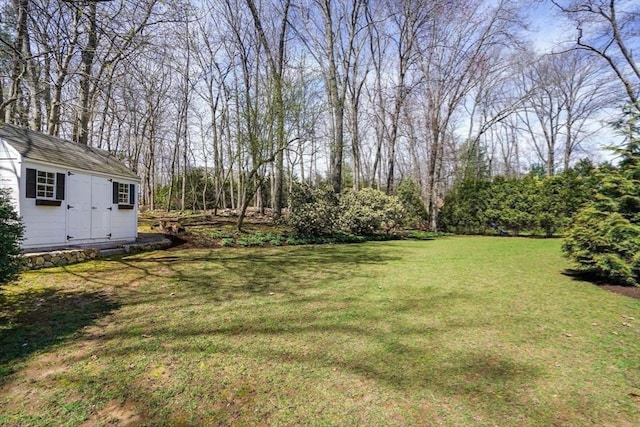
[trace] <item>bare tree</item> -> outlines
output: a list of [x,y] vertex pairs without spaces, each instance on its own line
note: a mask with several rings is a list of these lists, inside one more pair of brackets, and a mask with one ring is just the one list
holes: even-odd
[[280,4],[279,29],[277,35],[277,42],[272,45],[265,32],[263,21],[255,4],[254,0],[245,0],[251,12],[260,43],[265,51],[273,83],[273,113],[275,117],[276,125],[275,135],[277,148],[275,186],[273,198],[274,217],[279,218],[282,213],[284,181],[284,170],[283,153],[286,148],[285,119],[286,112],[285,110],[283,81],[286,52],[286,47],[291,0],[285,0]]
[[[615,93],[601,64],[593,62],[584,51],[573,50],[560,53],[542,56],[527,68],[521,76],[520,87],[524,101],[519,116],[538,156],[545,165],[545,170],[548,176],[553,176],[558,166],[566,170],[570,167],[575,152],[585,140],[601,127],[597,120],[600,110],[613,102]],[[535,59],[535,54],[529,51],[528,56]],[[555,158],[559,155],[563,156],[561,163]]]
[[[301,27],[296,29],[298,35],[322,70],[327,96],[327,104],[330,117],[329,172],[331,184],[335,192],[339,193],[342,188],[342,171],[344,159],[346,96],[350,83],[355,97],[359,90],[357,82],[351,78],[357,65],[360,52],[358,39],[362,36],[360,31],[367,25],[362,21],[368,4],[365,0],[351,0],[344,2],[336,2],[329,0],[306,0],[300,2],[297,17]],[[357,115],[352,115],[351,120],[357,120]]]
[[640,7],[636,1],[598,0],[563,1],[551,0],[554,5],[568,18],[573,22],[576,27],[575,47],[587,51],[604,60],[613,72],[624,89],[627,99],[635,108],[640,109],[639,97],[640,93],[640,66],[634,56],[634,50],[638,50],[637,37],[637,29],[640,24]]
[[455,123],[455,116],[459,111],[467,95],[480,81],[477,69],[488,64],[496,46],[511,46],[511,35],[517,30],[519,23],[514,5],[510,1],[502,0],[488,7],[482,1],[468,0],[463,7],[451,8],[445,3],[440,3],[429,16],[429,21],[421,35],[421,58],[420,68],[423,80],[424,123],[427,127],[428,158],[424,193],[431,226],[436,229],[439,204],[442,197],[446,148],[454,145],[452,128]]
[[[406,99],[411,89],[411,85],[407,85],[408,73],[416,58],[416,47],[421,27],[426,24],[429,15],[437,12],[437,8],[427,7],[425,2],[418,0],[413,1],[389,2],[392,17],[391,21],[395,52],[398,56],[394,59],[397,66],[394,100],[390,118],[390,127],[388,145],[388,158],[386,191],[391,194],[394,190],[394,176],[396,156],[396,150],[401,114]],[[394,10],[398,5],[401,10]]]

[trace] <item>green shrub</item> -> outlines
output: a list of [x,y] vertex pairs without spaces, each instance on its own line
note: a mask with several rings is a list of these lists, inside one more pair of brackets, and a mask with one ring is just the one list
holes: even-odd
[[419,185],[413,179],[404,179],[399,185],[397,189],[397,196],[405,211],[405,224],[413,228],[422,228],[428,217],[424,203],[422,199]]
[[314,189],[306,184],[295,184],[289,197],[289,213],[287,221],[297,235],[306,236],[320,236],[332,234],[336,228],[338,213],[338,200],[332,189],[328,186],[323,186],[318,189]]
[[20,267],[20,260],[19,256],[21,252],[20,243],[23,237],[24,227],[11,202],[8,189],[0,189],[0,285],[8,283],[16,279],[19,273]]
[[[445,197],[443,206],[438,216],[438,228],[445,231],[461,234],[483,234],[487,232],[487,212],[492,212],[488,210],[491,182],[473,179],[467,179],[456,183],[451,192]],[[493,218],[494,223],[497,220]]]
[[238,245],[251,247],[252,246],[263,246],[267,243],[275,246],[279,246],[283,244],[284,239],[282,235],[278,233],[270,232],[261,232],[259,231],[254,234],[250,234],[239,238],[235,241]]
[[337,197],[329,186],[313,189],[305,184],[296,184],[291,193],[289,201],[289,214],[287,221],[297,237],[309,237],[316,238],[333,237],[332,241],[343,239],[338,236],[342,231],[347,241],[353,241],[353,235],[369,235],[382,231],[388,232],[402,225],[405,212],[400,200],[396,197],[387,195],[381,191],[368,188],[363,189],[357,192],[348,192]]
[[388,232],[402,225],[404,214],[404,210],[400,201],[397,197],[388,195],[381,191],[369,188],[366,188],[356,192],[348,192],[340,196],[340,205],[339,224],[342,231],[359,235],[365,235],[372,234],[382,231]]
[[564,253],[579,265],[581,269],[591,272],[610,280],[630,285],[640,285],[640,137],[639,114],[633,113],[622,128],[629,138],[627,146],[616,151],[622,158],[618,168],[602,167],[595,173],[598,183],[594,195],[577,214],[563,244]]
[[568,232],[563,245],[563,250],[568,256],[579,264],[581,269],[595,274],[606,279],[629,285],[638,285],[638,278],[640,278],[640,226],[633,223],[619,213],[612,213],[602,212],[592,205],[581,210],[576,217],[574,225]]

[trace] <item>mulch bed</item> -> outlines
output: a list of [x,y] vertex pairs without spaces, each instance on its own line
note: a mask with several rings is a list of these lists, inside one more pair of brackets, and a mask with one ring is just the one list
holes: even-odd
[[626,296],[631,298],[640,299],[640,287],[629,286],[609,285],[600,285],[601,288],[611,292]]
[[599,287],[610,292],[636,299],[640,299],[640,287],[632,286],[614,285],[599,277],[591,273],[574,270],[567,270],[562,273],[576,280],[590,282]]

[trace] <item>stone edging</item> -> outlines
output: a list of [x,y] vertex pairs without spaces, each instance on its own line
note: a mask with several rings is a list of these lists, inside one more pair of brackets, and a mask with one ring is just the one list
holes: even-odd
[[104,249],[89,248],[81,249],[69,249],[47,252],[22,254],[21,266],[22,270],[31,270],[68,265],[82,262],[107,256],[166,249],[171,246],[172,242],[168,238],[163,238],[162,240],[144,243],[135,243],[121,246],[116,248]]

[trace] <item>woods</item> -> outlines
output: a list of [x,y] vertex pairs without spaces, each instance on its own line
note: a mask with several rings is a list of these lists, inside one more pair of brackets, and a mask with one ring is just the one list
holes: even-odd
[[[606,124],[621,106],[636,101],[640,76],[633,58],[634,32],[638,24],[637,7],[630,2],[542,2],[537,11],[514,1],[459,0],[455,2],[386,0],[382,2],[313,0],[135,1],[130,0],[74,2],[51,0],[14,0],[2,2],[0,37],[0,119],[113,152],[142,177],[141,204],[150,209],[237,209],[241,220],[247,207],[271,208],[280,217],[294,183],[303,182],[315,187],[328,182],[335,192],[371,187],[395,194],[401,181],[415,182],[432,229],[437,229],[439,210],[476,154],[483,152],[489,177],[520,178],[539,165],[547,177],[568,170],[585,157],[599,163],[597,144],[610,139]],[[541,9],[552,19],[577,27],[574,40],[543,47],[535,38]]]

